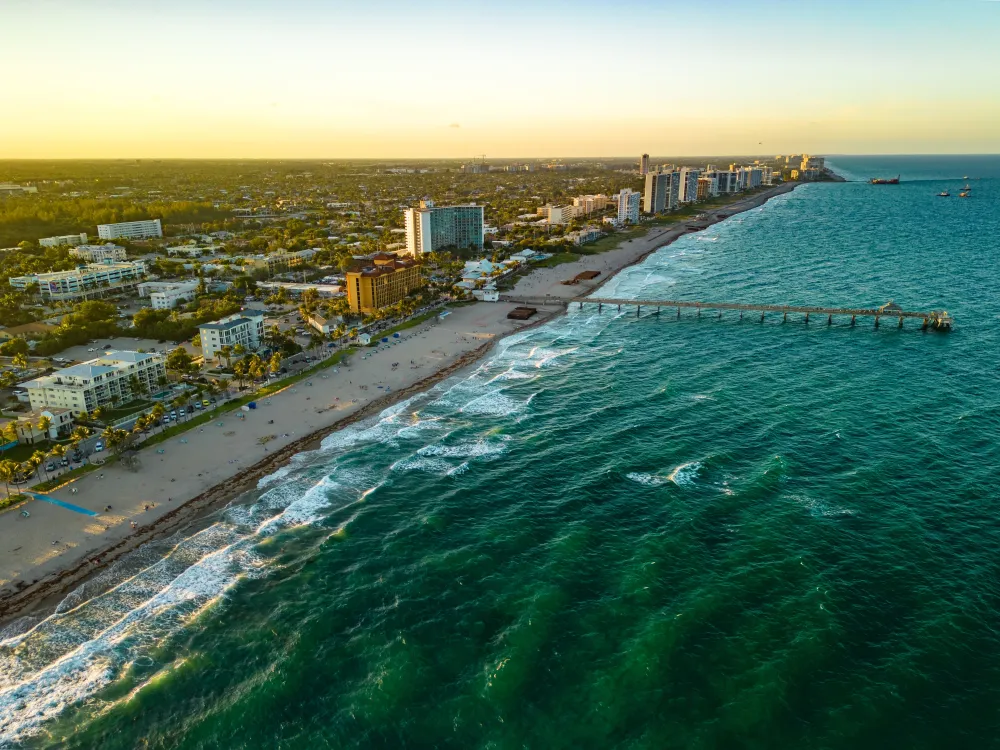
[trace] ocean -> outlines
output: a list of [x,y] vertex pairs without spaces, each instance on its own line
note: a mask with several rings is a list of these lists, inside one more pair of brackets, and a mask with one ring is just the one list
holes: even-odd
[[[921,332],[919,324],[840,319],[702,313],[570,309],[565,317],[505,339],[475,368],[328,438],[199,531],[149,547],[74,596],[34,629],[0,639],[0,746],[51,748],[979,748],[996,746],[1000,723],[1000,511],[996,489],[1000,427],[997,353],[1000,342],[1000,157],[834,157],[831,166],[850,179],[902,175],[902,185],[811,184],[669,245],[605,284],[601,296],[872,307],[893,300],[907,310],[946,309],[956,320],[952,333]],[[946,187],[955,197],[967,174],[972,198],[937,198]]]

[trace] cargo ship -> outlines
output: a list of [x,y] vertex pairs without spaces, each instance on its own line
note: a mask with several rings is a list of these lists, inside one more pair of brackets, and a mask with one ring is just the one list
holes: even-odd
[[876,185],[898,185],[900,182],[900,177],[898,176],[894,178],[872,178],[869,180],[869,184]]

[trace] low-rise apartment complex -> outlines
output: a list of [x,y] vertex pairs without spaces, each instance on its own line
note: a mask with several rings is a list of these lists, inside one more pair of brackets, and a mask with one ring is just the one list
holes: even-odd
[[98,235],[100,239],[112,240],[117,239],[136,239],[159,238],[163,236],[162,227],[160,219],[152,220],[103,224],[98,225]]
[[80,245],[69,250],[69,254],[82,260],[88,263],[107,263],[122,262],[127,261],[126,248],[110,243],[99,245]]
[[138,285],[138,292],[140,297],[149,297],[152,308],[158,310],[173,309],[178,303],[195,299],[199,281],[180,281],[178,282],[145,282]]
[[88,236],[85,232],[79,234],[75,234],[42,238],[38,240],[39,246],[44,247],[73,246],[74,245],[86,245],[88,241]]
[[75,300],[98,296],[138,284],[145,275],[145,265],[143,261],[133,261],[116,263],[94,264],[72,270],[22,276],[9,278],[9,283],[12,288],[23,290],[37,284],[40,296],[47,301]]
[[385,254],[376,254],[370,261],[365,260],[358,267],[346,273],[346,281],[348,300],[352,312],[367,314],[399,302],[411,291],[421,285],[420,267],[414,261]]
[[32,410],[61,408],[70,410],[74,416],[99,408],[124,404],[146,393],[155,393],[160,387],[160,379],[166,377],[165,358],[162,354],[125,351],[112,351],[89,361],[63,369],[24,384]]
[[259,310],[246,310],[211,323],[200,325],[199,332],[203,354],[206,361],[214,357],[225,347],[233,348],[238,344],[251,351],[259,348],[264,335],[264,312]]

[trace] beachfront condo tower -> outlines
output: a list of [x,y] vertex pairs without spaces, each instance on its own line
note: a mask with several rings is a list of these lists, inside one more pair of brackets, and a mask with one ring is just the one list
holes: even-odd
[[399,259],[392,255],[384,254],[376,254],[370,259],[363,260],[354,268],[345,274],[349,307],[352,312],[360,314],[369,314],[399,302],[411,291],[422,285],[419,265],[411,259]]
[[617,218],[620,223],[629,222],[633,224],[637,224],[639,220],[639,214],[641,193],[625,187],[618,195],[618,209]]
[[404,213],[407,250],[411,255],[416,256],[446,248],[464,249],[469,248],[482,249],[484,241],[484,208],[475,204],[455,206],[438,207],[431,201],[421,201],[420,208],[407,208]]
[[661,167],[646,175],[645,188],[643,200],[643,211],[652,214],[660,213],[667,210],[673,210],[677,208],[679,200],[680,180],[680,173],[672,169],[665,169]]
[[679,171],[679,202],[686,203],[694,202],[697,198],[698,181],[700,174],[700,170],[696,168],[683,167]]
[[649,173],[649,167],[650,159],[649,154],[645,153],[641,155],[640,164],[640,175],[645,175]]

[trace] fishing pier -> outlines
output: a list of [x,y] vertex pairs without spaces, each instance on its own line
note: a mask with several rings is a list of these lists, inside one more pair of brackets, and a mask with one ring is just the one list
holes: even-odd
[[789,314],[804,316],[804,321],[809,324],[810,316],[826,316],[826,325],[832,325],[834,317],[850,317],[850,325],[855,326],[858,317],[874,319],[874,326],[878,328],[882,319],[896,321],[898,328],[903,328],[905,318],[920,320],[922,330],[950,331],[954,321],[947,311],[907,311],[892,302],[877,308],[840,308],[748,303],[661,300],[645,300],[590,297],[575,297],[567,299],[555,297],[533,298],[516,298],[504,294],[502,301],[544,305],[577,303],[581,309],[586,305],[596,305],[599,313],[605,306],[614,308],[619,312],[634,308],[638,318],[644,308],[652,309],[652,316],[659,316],[664,308],[676,308],[676,317],[680,319],[682,309],[695,309],[699,318],[703,310],[717,313],[719,319],[725,311],[737,311],[741,321],[747,312],[760,313],[760,322],[764,321],[767,313],[781,313],[783,322],[787,322]]

